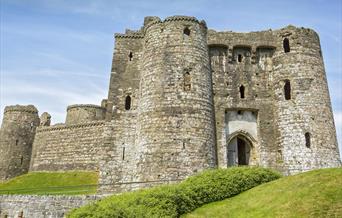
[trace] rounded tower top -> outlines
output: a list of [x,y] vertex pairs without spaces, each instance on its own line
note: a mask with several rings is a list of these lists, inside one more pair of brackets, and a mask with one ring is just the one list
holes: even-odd
[[104,109],[104,108],[98,105],[90,104],[73,104],[75,105],[70,105],[67,107],[67,111],[72,110],[70,109],[81,108],[89,108],[100,109]]
[[4,113],[13,112],[23,112],[35,114],[38,114],[38,112],[37,108],[33,105],[12,105],[10,106],[6,106],[4,110]]
[[66,123],[67,125],[74,124],[84,123],[93,121],[102,120],[104,119],[105,113],[105,108],[102,107],[98,105],[88,104],[74,104],[76,105],[72,105],[68,106],[67,110]]
[[203,20],[199,21],[197,18],[190,16],[176,15],[174,16],[170,16],[166,18],[162,21],[159,17],[155,17],[149,16],[150,17],[145,17],[144,24],[144,28],[145,30],[152,26],[152,25],[160,23],[177,22],[181,21],[182,22],[192,22],[200,24],[200,25],[206,29],[207,29],[207,26],[205,21]]

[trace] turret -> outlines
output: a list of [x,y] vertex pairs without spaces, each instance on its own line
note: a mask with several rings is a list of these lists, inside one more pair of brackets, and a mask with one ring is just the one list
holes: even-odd
[[18,105],[13,106],[8,106],[5,108],[3,120],[1,127],[0,134],[0,180],[4,180],[8,179],[27,173],[29,167],[33,142],[36,128],[40,123],[37,109],[32,105],[24,106]]
[[93,121],[104,120],[105,118],[105,108],[97,105],[87,104],[75,104],[77,105],[72,105],[68,106],[67,111],[66,122],[65,122],[67,125],[84,123]]
[[278,132],[279,153],[282,158],[282,164],[286,174],[299,172],[317,168],[332,167],[340,166],[340,162],[335,129],[329,94],[319,39],[318,35],[312,29],[298,28],[290,26],[277,32],[278,41],[277,50],[273,56],[274,71],[273,75],[274,81],[274,93],[275,109],[277,116],[276,121]]
[[163,22],[157,17],[147,17],[144,24],[145,40],[141,70],[140,93],[137,128],[138,135],[137,142],[140,152],[137,167],[137,174],[142,181],[166,180],[182,179],[198,171],[216,166],[215,152],[214,121],[211,74],[209,64],[208,49],[206,36],[207,28],[205,23],[192,17],[179,16],[167,17]]

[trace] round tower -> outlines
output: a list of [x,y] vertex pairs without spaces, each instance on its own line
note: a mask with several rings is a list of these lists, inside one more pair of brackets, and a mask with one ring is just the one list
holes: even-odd
[[321,49],[318,35],[312,29],[298,28],[289,26],[275,33],[278,40],[277,49],[273,57],[274,69],[274,94],[276,118],[278,129],[278,141],[279,147],[278,151],[282,159],[282,165],[286,174],[290,174],[317,168],[332,167],[340,166],[340,159],[338,149],[334,122]]
[[22,174],[27,173],[29,167],[33,142],[35,134],[36,127],[39,126],[39,118],[37,109],[32,105],[24,106],[18,105],[13,106],[9,106],[5,107],[4,115],[3,120],[0,131],[0,180],[4,180],[9,179]]
[[157,17],[147,17],[144,24],[145,38],[140,86],[137,144],[140,148],[138,156],[136,179],[142,181],[173,180],[182,179],[198,171],[216,166],[213,101],[212,94],[212,81],[210,69],[206,34],[207,28],[204,21],[198,21],[195,17],[175,16],[166,18],[163,22]]
[[64,122],[68,125],[77,124],[95,121],[102,120],[106,119],[105,118],[105,108],[97,105],[89,104],[74,104],[76,105],[72,105],[68,106],[67,111],[66,122]]

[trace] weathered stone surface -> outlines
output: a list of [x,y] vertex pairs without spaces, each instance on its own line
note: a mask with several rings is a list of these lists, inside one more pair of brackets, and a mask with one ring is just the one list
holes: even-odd
[[59,125],[47,127],[41,126],[37,128],[32,153],[30,171],[56,171],[79,170],[98,170],[99,168],[98,159],[100,158],[99,153],[103,144],[104,121],[95,121],[91,122],[71,125]]
[[24,106],[18,105],[13,106],[6,106],[0,131],[0,181],[8,179],[28,172],[31,156],[32,146],[36,129],[40,122],[37,109],[32,105]]
[[68,125],[84,123],[90,122],[92,121],[103,120],[105,115],[105,108],[102,107],[97,105],[87,104],[79,104],[75,105],[72,105],[68,106],[67,111],[66,122],[64,122]]
[[0,195],[0,218],[15,218],[19,217],[32,218],[61,218],[65,217],[66,213],[72,209],[76,208],[91,202],[97,200],[101,199],[101,196],[48,196],[26,195]]
[[40,126],[50,126],[51,122],[51,115],[49,113],[45,112],[41,115],[40,120]]

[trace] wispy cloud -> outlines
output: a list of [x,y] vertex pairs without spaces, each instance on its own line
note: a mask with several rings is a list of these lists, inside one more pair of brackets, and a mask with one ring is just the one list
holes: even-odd
[[106,92],[105,87],[100,86],[97,84],[83,81],[83,85],[76,88],[72,86],[66,86],[60,87],[49,84],[37,82],[26,83],[23,81],[15,81],[17,80],[7,80],[5,84],[2,84],[1,93],[1,110],[3,111],[5,105],[10,105],[19,103],[22,104],[33,104],[37,106],[40,111],[44,111],[49,108],[48,112],[52,114],[55,122],[63,122],[64,120],[66,107],[71,104],[100,104],[101,100],[106,97]]

